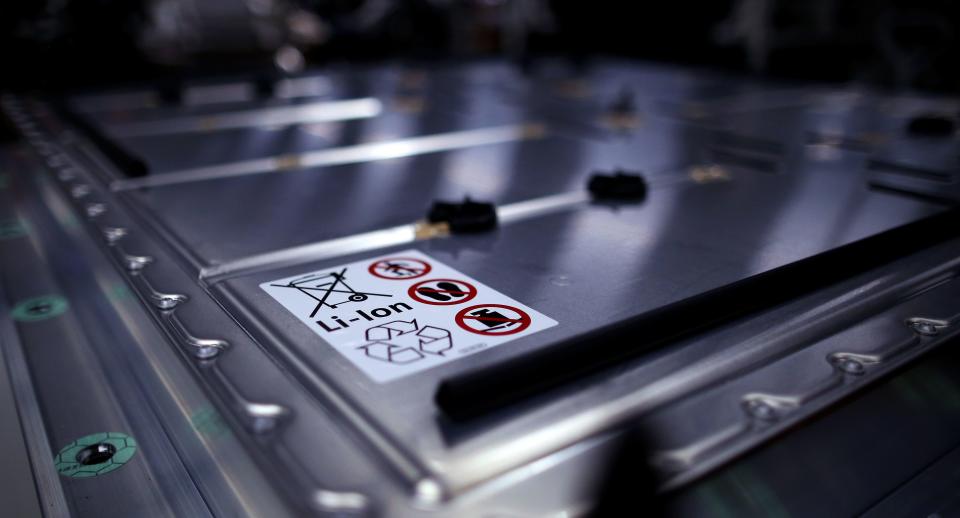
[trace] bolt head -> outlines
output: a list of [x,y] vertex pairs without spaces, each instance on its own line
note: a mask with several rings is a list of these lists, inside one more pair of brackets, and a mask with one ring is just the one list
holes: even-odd
[[862,374],[865,370],[864,365],[860,362],[854,359],[850,358],[845,358],[839,362],[838,367],[844,372],[851,374],[857,375]]
[[916,322],[912,323],[913,330],[917,333],[926,336],[934,336],[939,334],[939,330],[937,326],[931,323],[927,322]]
[[748,413],[754,418],[767,421],[776,419],[777,415],[776,409],[769,404],[758,400],[748,401],[747,408]]

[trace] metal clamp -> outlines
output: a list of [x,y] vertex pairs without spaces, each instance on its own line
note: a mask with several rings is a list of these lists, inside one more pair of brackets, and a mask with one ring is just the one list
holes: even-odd
[[951,320],[912,318],[906,322],[917,334],[867,353],[841,351],[830,353],[825,360],[835,368],[827,377],[816,384],[795,394],[748,393],[742,397],[741,406],[750,419],[695,440],[683,447],[657,452],[652,459],[653,463],[670,472],[679,473],[719,448],[733,443],[756,430],[758,426],[765,426],[777,421],[811,401],[843,386],[848,376],[860,376],[866,374],[869,366],[883,363],[921,343],[921,336],[930,336],[938,334],[939,330],[950,325]]
[[153,262],[153,258],[149,256],[136,255],[128,254],[121,252],[121,259],[123,264],[127,271],[132,273],[140,271],[148,265]]
[[197,337],[190,333],[173,311],[163,311],[161,313],[169,328],[183,344],[187,345],[190,353],[196,358],[200,360],[210,360],[216,357],[229,346],[228,342],[218,339],[207,339]]
[[246,398],[220,370],[215,368],[213,372],[222,386],[233,401],[234,406],[240,409],[246,420],[246,424],[255,434],[264,434],[275,430],[283,420],[289,418],[293,413],[286,407],[278,404],[270,403],[253,402]]
[[159,310],[168,311],[173,309],[182,303],[188,301],[188,296],[181,294],[160,292],[156,290],[146,276],[141,273],[133,274],[133,278],[140,283],[146,292],[148,297],[154,306]]
[[919,317],[915,317],[907,320],[907,323],[915,333],[924,336],[935,336],[939,334],[942,329],[948,327],[951,322],[950,320],[934,319]]
[[84,212],[89,219],[94,219],[102,215],[107,212],[107,208],[105,204],[98,202],[94,202],[88,204],[84,206]]

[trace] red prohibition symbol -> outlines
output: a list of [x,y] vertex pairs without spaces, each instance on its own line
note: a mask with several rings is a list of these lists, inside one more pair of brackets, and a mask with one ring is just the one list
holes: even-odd
[[398,257],[382,259],[371,264],[368,269],[369,273],[380,278],[392,280],[404,280],[418,278],[423,276],[430,272],[432,268],[430,264],[419,259]]
[[431,279],[419,282],[411,286],[408,290],[408,295],[415,301],[431,305],[453,305],[466,302],[474,298],[477,294],[476,287],[464,281],[455,279]]
[[456,323],[463,329],[470,332],[488,336],[499,336],[515,334],[524,330],[530,326],[531,322],[530,316],[520,309],[508,305],[494,304],[480,304],[465,308],[458,312],[455,318]]

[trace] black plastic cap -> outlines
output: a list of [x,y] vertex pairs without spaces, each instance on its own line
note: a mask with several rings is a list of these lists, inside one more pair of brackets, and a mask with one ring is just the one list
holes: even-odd
[[171,105],[178,105],[182,103],[183,99],[183,84],[178,80],[167,80],[160,83],[157,88],[157,96],[162,104]]
[[497,227],[497,214],[494,205],[490,203],[478,202],[465,198],[462,203],[442,202],[443,201],[434,202],[427,216],[427,220],[433,223],[447,223],[452,233],[475,233],[493,230]]
[[255,96],[259,99],[268,99],[274,97],[276,86],[276,77],[272,74],[259,74],[253,79],[253,84]]
[[639,174],[632,174],[618,171],[611,175],[605,174],[595,174],[591,176],[587,187],[592,196],[597,200],[626,201],[642,201],[647,195],[647,184],[644,178]]
[[912,118],[908,124],[907,129],[908,133],[919,136],[934,137],[946,137],[952,135],[956,130],[956,124],[954,120],[945,116],[933,114],[926,114]]

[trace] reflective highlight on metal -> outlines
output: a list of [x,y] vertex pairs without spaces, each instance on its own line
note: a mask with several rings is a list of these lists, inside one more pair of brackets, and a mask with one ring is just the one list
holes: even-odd
[[462,131],[381,142],[375,142],[346,147],[230,163],[171,172],[143,178],[116,180],[111,185],[114,191],[119,191],[150,187],[160,187],[178,184],[281,171],[286,169],[319,167],[391,159],[479,146],[537,138],[544,135],[544,127],[539,124],[524,124]]
[[141,270],[154,260],[148,256],[141,256],[126,254],[123,257],[124,263],[128,271],[133,272]]
[[319,490],[314,493],[314,499],[315,505],[320,511],[327,512],[360,512],[367,508],[369,503],[367,498],[363,495],[359,493],[345,492],[339,492],[324,490]]
[[193,335],[187,330],[175,313],[171,313],[163,315],[163,317],[190,354],[196,358],[202,360],[209,360],[215,358],[228,346],[227,342],[217,339],[210,339],[200,338]]
[[509,204],[497,208],[497,216],[500,223],[507,224],[552,213],[558,211],[571,209],[590,200],[590,195],[585,191],[576,191],[578,192],[565,193]]
[[349,254],[379,249],[412,242],[417,240],[415,223],[365,233],[271,252],[257,256],[247,257],[226,263],[206,267],[200,271],[200,278],[209,282],[214,282],[230,276],[256,271],[265,267],[281,267],[310,261],[336,257]]
[[[449,229],[444,225],[432,225],[420,222],[304,245],[243,258],[202,268],[199,277],[210,283],[215,283],[234,276],[253,273],[266,267],[279,268],[312,261],[318,261],[367,251],[371,251],[411,243],[419,240],[449,237]],[[566,210],[571,210],[590,201],[591,197],[587,191],[575,191],[507,204],[496,208],[498,221],[505,225]],[[666,174],[651,181],[651,187],[665,189],[693,182],[699,183],[729,180],[729,175],[725,173],[721,175],[712,175],[707,181],[693,174],[690,178],[679,177],[673,178]]]
[[289,106],[281,106],[223,113],[215,115],[195,116],[113,125],[109,127],[110,133],[118,138],[145,137],[168,134],[204,132],[253,127],[274,127],[310,123],[340,121],[376,117],[382,110],[381,102],[373,97],[340,101],[327,101]]

